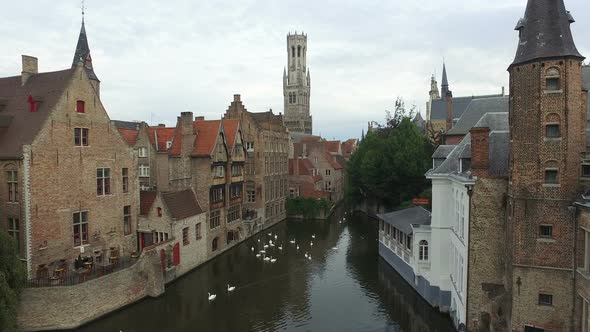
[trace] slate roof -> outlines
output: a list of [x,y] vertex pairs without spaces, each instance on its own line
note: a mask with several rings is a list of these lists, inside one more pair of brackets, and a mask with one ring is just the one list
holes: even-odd
[[115,120],[110,121],[115,125],[116,128],[120,128],[134,130],[138,130],[141,123],[136,121],[129,121]]
[[139,132],[138,130],[121,128],[118,128],[118,130],[124,140],[128,145],[132,147],[135,146]]
[[430,212],[422,207],[414,207],[384,214],[377,214],[378,218],[386,223],[391,225],[398,229],[407,234],[412,234],[412,225],[431,225],[431,212]]
[[147,216],[149,213],[157,196],[157,192],[155,191],[140,191],[140,215]]
[[456,146],[457,145],[440,145],[435,151],[433,155],[432,154],[432,158],[437,159],[443,158],[447,158],[447,157],[450,153]]
[[270,110],[271,111],[263,112],[249,112],[249,113],[252,118],[259,126],[264,127],[264,123],[269,123],[277,125],[282,125],[283,123],[282,115],[276,115]]
[[78,62],[83,61],[85,70],[87,72],[89,79],[98,81],[97,77],[93,70],[91,57],[85,27],[84,20],[82,24],[77,44],[72,64],[72,68],[76,66]]
[[576,48],[570,28],[570,24],[574,22],[574,20],[570,13],[566,10],[563,0],[529,0],[527,6],[524,18],[520,19],[515,29],[520,32],[519,43],[513,65],[521,64],[535,59],[570,56],[579,58],[583,58]]
[[[21,85],[21,76],[0,78],[0,106],[3,110],[0,114],[0,158],[22,158],[22,146],[31,144],[47,118],[67,87],[76,69],[72,68],[65,70],[35,74],[29,77],[25,85]],[[39,107],[36,112],[29,112],[29,96],[40,103]]]
[[[502,94],[493,94],[491,95],[472,96],[458,97],[453,97],[452,101],[453,103],[453,118],[457,119],[461,117],[472,101],[481,98],[502,97]],[[447,115],[447,111],[446,100],[442,99],[436,99],[432,101],[431,116],[431,120],[442,120],[446,119]]]
[[480,98],[472,100],[467,108],[462,115],[459,120],[447,133],[449,135],[466,135],[484,115],[489,112],[509,112],[509,96],[501,96],[503,97]]
[[204,211],[200,206],[194,193],[191,189],[181,191],[162,193],[162,198],[172,216],[175,220],[179,220],[203,213]]

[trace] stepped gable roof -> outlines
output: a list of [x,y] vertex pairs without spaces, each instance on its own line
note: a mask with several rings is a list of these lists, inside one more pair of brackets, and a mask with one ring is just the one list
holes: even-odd
[[146,128],[148,136],[153,147],[159,152],[168,151],[167,144],[168,141],[173,141],[175,135],[176,127],[149,127]]
[[412,234],[412,226],[416,226],[431,225],[431,212],[427,210],[422,207],[413,207],[406,209],[402,210],[383,214],[377,214],[378,218],[386,223],[391,225],[398,229],[407,234]]
[[162,193],[162,198],[172,216],[175,220],[179,220],[203,213],[204,211],[200,206],[194,193],[191,189],[187,189],[182,191]]
[[[498,97],[502,97],[502,94],[493,94],[491,95],[486,95],[458,97],[453,97],[452,100],[453,114],[453,118],[460,118],[463,114],[471,102],[476,99],[483,98]],[[431,114],[431,120],[445,120],[447,116],[447,103],[445,99],[436,99],[432,101]]]
[[135,146],[139,132],[139,131],[134,129],[118,128],[118,130],[125,142],[130,146]]
[[194,146],[193,155],[198,156],[210,156],[213,152],[216,145],[217,139],[222,127],[222,120],[198,120],[193,122],[194,127],[196,131],[196,137]]
[[326,141],[325,144],[326,150],[331,153],[337,154],[340,153],[341,142],[339,141]]
[[[25,85],[21,84],[21,76],[0,78],[0,158],[22,158],[22,146],[31,144],[47,118],[63,94],[72,78],[76,68],[36,74],[30,76]],[[37,112],[30,112],[30,97],[39,103]]]
[[511,66],[517,65],[538,59],[560,57],[570,57],[583,58],[576,48],[570,28],[570,24],[575,21],[569,11],[566,10],[563,0],[529,0],[527,6],[524,18],[520,19],[514,29],[519,31],[519,42],[515,58]]
[[489,112],[508,112],[509,108],[509,96],[503,96],[501,97],[480,98],[472,100],[472,101],[459,119],[459,121],[446,133],[449,135],[466,135],[484,115]]
[[157,191],[140,191],[140,215],[147,216],[149,213],[157,196]]
[[235,119],[224,119],[223,122],[223,126],[226,137],[226,139],[227,143],[230,148],[233,148],[238,131],[239,127],[239,120]]

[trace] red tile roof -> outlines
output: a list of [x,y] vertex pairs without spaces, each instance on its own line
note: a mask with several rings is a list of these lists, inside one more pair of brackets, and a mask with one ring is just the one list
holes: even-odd
[[159,152],[166,151],[168,150],[166,146],[168,141],[173,140],[176,128],[172,127],[173,128],[157,127],[148,127],[147,131],[150,141],[154,147]]
[[144,215],[144,216],[148,215],[155,200],[157,196],[157,192],[155,191],[140,191],[140,215]]
[[122,128],[118,128],[118,130],[122,137],[129,146],[135,146],[139,132],[138,130],[128,129]]
[[348,139],[348,140],[342,143],[342,153],[345,154],[349,154],[353,152],[355,150],[357,139]]
[[339,164],[330,153],[326,152],[325,155],[325,157],[333,168],[336,170],[339,170],[343,168],[342,165]]
[[239,127],[239,121],[236,119],[224,119],[223,122],[224,131],[226,136],[226,141],[228,145],[229,149],[233,150],[233,146],[235,142],[235,138],[236,138]]
[[326,150],[330,152],[331,153],[337,154],[340,153],[340,149],[341,143],[340,141],[326,141],[325,144]]
[[217,139],[219,135],[221,126],[221,120],[198,120],[193,122],[194,127],[196,130],[196,137],[194,146],[193,155],[200,156],[210,156],[213,152],[216,145]]
[[301,140],[301,142],[317,142],[321,141],[322,138],[318,136],[311,136],[307,137],[303,137]]

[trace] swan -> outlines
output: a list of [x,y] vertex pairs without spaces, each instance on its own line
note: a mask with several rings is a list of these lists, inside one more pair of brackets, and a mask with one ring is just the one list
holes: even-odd
[[338,250],[338,247],[332,247],[332,250]]
[[295,244],[296,243],[295,240],[291,240],[289,241],[291,244]]
[[279,237],[275,234],[274,236],[275,240]]
[[314,235],[313,233],[312,238],[315,239],[315,234]]
[[269,246],[270,245],[264,245],[264,249],[267,249]]
[[283,247],[281,246],[278,247],[279,250],[283,250]]
[[270,244],[271,247],[275,247],[275,244],[273,243]]
[[268,233],[269,238],[271,235],[272,237],[272,233]]
[[270,262],[272,263],[274,263],[278,260],[276,259],[271,257]]
[[304,255],[305,258],[308,258],[308,254],[306,252]]
[[235,286],[230,286],[228,283],[227,287],[227,291],[229,292],[233,292],[235,290]]
[[298,246],[297,244],[296,249],[299,250],[299,245]]
[[253,246],[251,248],[252,253],[253,251],[254,253],[254,249],[255,250]]
[[257,255],[256,253],[256,258],[262,257],[260,256],[262,255],[258,253]]
[[264,254],[267,252],[264,250],[260,250],[259,253]]
[[266,257],[265,256],[264,261],[270,261],[271,260],[270,257]]
[[260,244],[261,240],[260,239],[257,240]]
[[308,255],[308,259],[311,260],[312,259],[311,255],[312,254]]
[[210,301],[214,301],[216,299],[216,295],[214,294],[212,294],[208,293],[208,300]]
[[313,242],[310,242],[310,246],[313,246]]

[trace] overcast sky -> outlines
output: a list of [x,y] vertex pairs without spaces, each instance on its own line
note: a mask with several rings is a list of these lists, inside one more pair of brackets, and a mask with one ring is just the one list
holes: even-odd
[[[287,60],[286,37],[289,30],[308,33],[308,66],[311,72],[311,110],[314,121],[314,132],[330,139],[357,138],[370,120],[383,121],[384,110],[393,108],[394,99],[400,95],[410,104],[415,103],[424,115],[431,74],[436,73],[439,84],[443,57],[446,61],[450,85],[455,96],[497,93],[508,84],[507,68],[513,59],[517,43],[517,32],[512,29],[524,13],[527,0],[453,0],[447,1],[409,0],[307,0],[295,1],[273,0],[184,0],[157,1],[86,0],[86,25],[95,71],[101,81],[101,96],[111,119],[136,120],[173,125],[180,112],[190,110],[209,119],[219,119],[237,92],[249,110],[283,112],[282,73]],[[71,64],[81,23],[80,1],[35,0],[35,11],[29,1],[10,1],[3,4],[0,16],[0,77],[21,75],[20,54],[38,56],[40,71],[52,71],[68,68]],[[566,0],[566,6],[577,21],[572,27],[578,48],[583,55],[590,56],[590,7],[587,0]]]

